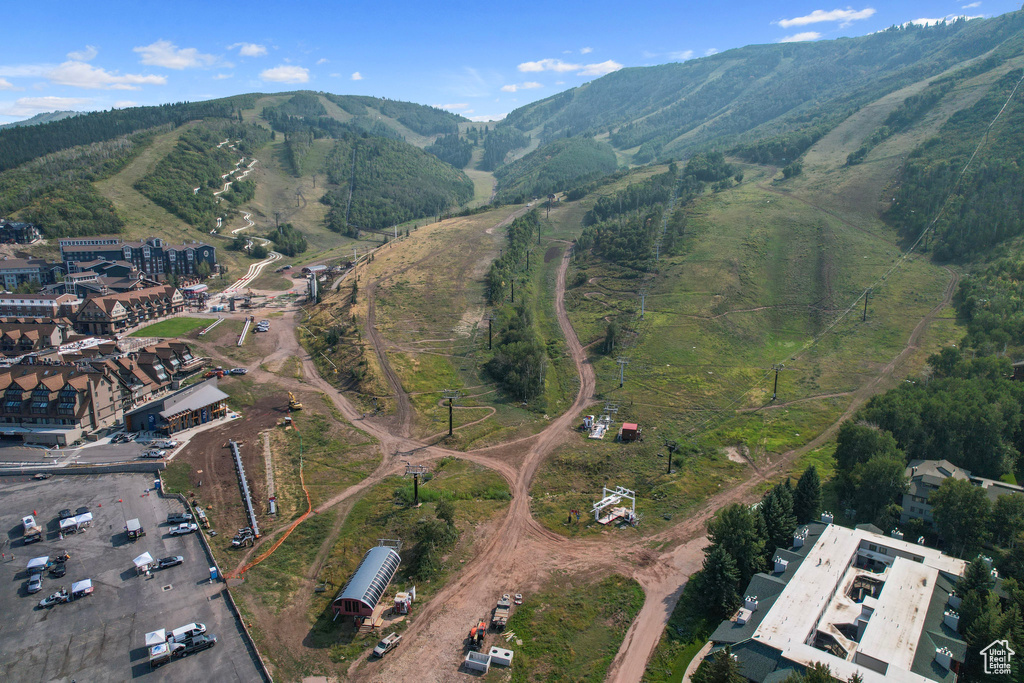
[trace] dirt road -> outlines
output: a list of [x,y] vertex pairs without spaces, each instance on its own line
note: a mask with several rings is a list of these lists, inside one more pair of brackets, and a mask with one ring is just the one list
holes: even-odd
[[[363,680],[398,681],[414,670],[422,682],[459,680],[464,633],[469,624],[489,614],[497,595],[508,592],[527,592],[541,588],[553,571],[587,573],[616,571],[635,578],[645,590],[645,601],[609,670],[607,680],[619,683],[638,683],[689,576],[700,567],[706,542],[704,524],[717,509],[734,502],[754,502],[759,495],[759,484],[784,472],[796,458],[824,443],[850,415],[872,395],[884,389],[902,363],[914,351],[923,332],[950,301],[959,278],[953,270],[943,300],[924,317],[912,331],[903,350],[868,383],[856,391],[844,415],[814,440],[751,471],[749,479],[707,500],[699,510],[655,536],[610,546],[605,538],[567,539],[542,527],[531,515],[529,489],[538,468],[560,443],[573,436],[572,423],[593,401],[596,379],[585,352],[570,323],[564,303],[570,252],[565,250],[556,279],[556,315],[580,379],[580,388],[571,407],[539,433],[500,445],[468,452],[453,452],[408,437],[412,411],[398,420],[398,428],[390,418],[362,418],[362,413],[322,377],[293,334],[282,335],[274,358],[300,357],[305,380],[273,377],[280,385],[323,390],[346,420],[381,441],[382,462],[370,476],[318,506],[317,513],[337,506],[343,516],[360,494],[392,472],[402,471],[405,461],[424,463],[450,454],[495,469],[509,484],[513,498],[503,517],[492,522],[486,535],[478,541],[478,555],[427,603],[416,608],[416,617],[403,638],[403,648],[365,669],[361,659],[350,666],[350,676]],[[383,338],[374,330],[370,337],[386,369]],[[396,396],[406,395],[393,371],[388,377]],[[300,600],[289,609],[301,621],[306,600]],[[281,323],[290,330],[296,321],[294,312]],[[333,542],[333,533],[319,550],[326,553]],[[276,534],[268,534],[260,544],[270,543]],[[301,639],[288,645],[301,648]]]

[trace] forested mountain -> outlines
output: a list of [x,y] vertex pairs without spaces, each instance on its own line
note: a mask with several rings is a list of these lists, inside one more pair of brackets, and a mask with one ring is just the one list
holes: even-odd
[[416,133],[426,136],[440,135],[456,133],[458,130],[457,123],[468,120],[459,115],[437,108],[408,102],[363,96],[322,94],[354,117],[367,117],[375,110],[384,116],[394,119]]
[[535,151],[516,161],[500,168],[496,172],[498,197],[503,201],[510,202],[523,201],[535,196],[542,196],[567,189],[571,186],[585,180],[608,175],[616,170],[617,164],[615,153],[609,145],[584,137],[576,137],[559,140]]
[[54,111],[37,114],[27,119],[10,123],[0,124],[0,130],[17,127],[36,125],[57,121],[79,115],[82,112],[72,111]]
[[862,105],[906,85],[931,76],[995,49],[1019,54],[1024,37],[1024,12],[1015,12],[991,19],[959,20],[927,28],[909,24],[862,37],[825,41],[749,46],[682,63],[623,69],[587,84],[514,110],[497,126],[540,135],[542,144],[561,137],[611,132],[610,143],[618,149],[639,151],[637,161],[683,156],[711,145],[721,148],[793,131],[833,126]]
[[473,182],[461,171],[431,155],[403,141],[378,137],[347,134],[337,141],[327,160],[326,173],[330,182],[341,187],[325,194],[322,201],[330,207],[327,218],[327,227],[333,231],[345,234],[356,234],[358,230],[380,230],[405,221],[438,214],[468,201],[473,195]]

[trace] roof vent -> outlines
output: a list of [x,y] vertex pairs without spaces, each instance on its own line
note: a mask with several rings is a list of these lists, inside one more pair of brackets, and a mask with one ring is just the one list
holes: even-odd
[[943,647],[941,648],[937,648],[935,652],[935,662],[948,671],[951,667],[952,653],[948,648]]
[[959,615],[956,611],[950,610],[944,610],[943,623],[958,633],[959,619]]
[[744,599],[744,605],[745,609],[755,612],[758,606],[758,596],[746,596]]
[[794,548],[800,548],[803,546],[808,534],[808,531],[806,527],[801,527],[794,532],[792,544]]
[[820,519],[821,523],[826,524],[832,524],[834,520],[834,515],[830,512],[826,511],[822,513]]
[[899,540],[904,540],[904,533],[897,528],[891,529],[890,536],[893,538]]
[[774,557],[774,569],[775,573],[784,573],[788,566],[789,561],[779,556]]

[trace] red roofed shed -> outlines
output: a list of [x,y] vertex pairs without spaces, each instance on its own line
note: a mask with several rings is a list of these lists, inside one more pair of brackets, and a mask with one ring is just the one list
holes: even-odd
[[623,423],[620,434],[620,440],[624,442],[629,442],[637,440],[640,432],[639,424],[633,423]]

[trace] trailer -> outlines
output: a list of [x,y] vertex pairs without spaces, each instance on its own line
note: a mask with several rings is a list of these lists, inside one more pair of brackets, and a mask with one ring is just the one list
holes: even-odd
[[504,594],[497,604],[492,617],[491,626],[496,630],[503,630],[507,624],[511,611],[511,598],[509,594]]
[[42,528],[31,514],[22,518],[23,530],[23,543],[27,544],[40,541],[42,537]]

